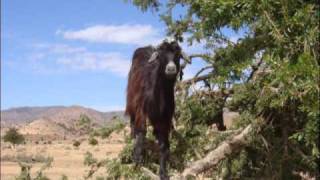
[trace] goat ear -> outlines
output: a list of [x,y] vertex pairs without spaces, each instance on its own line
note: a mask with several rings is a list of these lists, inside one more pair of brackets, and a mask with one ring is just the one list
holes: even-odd
[[156,60],[158,56],[158,52],[156,50],[155,53],[154,51],[148,61],[150,63]]

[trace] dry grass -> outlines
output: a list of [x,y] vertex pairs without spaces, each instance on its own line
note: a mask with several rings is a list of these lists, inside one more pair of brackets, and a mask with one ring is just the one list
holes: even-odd
[[[87,141],[82,142],[78,148],[75,148],[72,141],[52,141],[52,144],[36,144],[32,143],[24,145],[19,146],[14,149],[8,148],[1,148],[1,180],[11,180],[20,173],[20,169],[17,161],[23,161],[32,163],[32,176],[41,167],[48,157],[53,157],[52,167],[48,169],[43,172],[51,179],[61,179],[62,175],[67,175],[69,180],[77,179],[81,179],[90,169],[83,164],[84,156],[85,152],[91,152],[96,159],[114,158],[120,152],[124,145],[118,136],[116,142],[112,139],[104,139],[106,140],[99,139],[99,144],[95,146],[89,145]],[[105,175],[105,169],[101,168],[95,175],[93,179],[98,176],[102,176]]]

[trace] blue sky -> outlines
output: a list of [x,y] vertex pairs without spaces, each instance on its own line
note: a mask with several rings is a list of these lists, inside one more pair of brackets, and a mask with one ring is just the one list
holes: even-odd
[[[131,64],[130,59],[135,49],[141,46],[159,43],[165,36],[165,27],[157,15],[150,12],[143,13],[132,5],[121,0],[86,0],[82,1],[70,0],[66,1],[60,0],[48,0],[44,1],[36,0],[23,1],[19,0],[1,0],[1,109],[23,106],[80,105],[103,111],[117,110],[124,109],[127,75]],[[196,63],[191,67],[187,67],[186,78],[190,77],[195,71],[205,64]],[[182,45],[188,53],[199,51],[199,46],[189,47]]]

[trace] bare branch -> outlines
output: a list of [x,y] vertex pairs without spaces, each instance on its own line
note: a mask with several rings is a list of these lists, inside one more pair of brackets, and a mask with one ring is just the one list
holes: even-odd
[[88,173],[84,178],[84,179],[88,179],[92,177],[99,169],[100,167],[106,163],[107,162],[103,160],[97,163],[94,163],[93,166],[92,164]]
[[144,167],[141,167],[142,172],[147,176],[151,178],[153,180],[160,180],[159,176],[158,176],[155,174],[150,170]]
[[207,54],[193,54],[189,56],[189,59],[198,58],[200,58],[205,59],[209,57]]
[[196,74],[195,77],[197,77],[204,71],[208,69],[213,68],[210,64],[209,66],[204,67],[199,70]]
[[227,97],[233,94],[234,92],[235,91],[231,88],[229,89],[222,89],[224,88],[217,90],[213,91],[201,90],[197,91],[197,93],[205,95],[216,96],[223,97]]
[[179,83],[186,84],[190,84],[194,83],[208,79],[213,75],[211,74],[207,74],[205,75],[204,75],[196,77],[186,80],[185,80]]
[[258,70],[262,63],[262,59],[263,58],[259,59],[258,63],[256,65],[252,65],[252,67],[251,65],[252,71],[249,76],[247,80],[248,83],[250,80],[251,80]]
[[252,125],[250,124],[239,134],[233,137],[232,139],[224,141],[223,143],[219,145],[216,149],[212,151],[203,158],[194,162],[180,174],[175,175],[172,179],[185,179],[190,176],[195,176],[209,169],[218,164],[221,160],[225,158],[229,155],[240,151],[242,147],[248,143],[247,137],[252,130]]
[[183,50],[181,53],[182,60],[183,58],[185,62],[189,64],[191,64],[191,59]]

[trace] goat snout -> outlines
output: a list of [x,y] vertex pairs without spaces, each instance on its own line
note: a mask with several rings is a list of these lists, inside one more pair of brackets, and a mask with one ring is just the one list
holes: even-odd
[[174,61],[173,63],[172,61],[168,63],[166,67],[165,72],[167,75],[175,75],[177,72],[177,68],[175,64],[174,65]]

